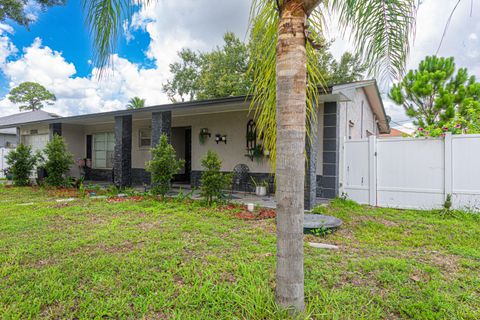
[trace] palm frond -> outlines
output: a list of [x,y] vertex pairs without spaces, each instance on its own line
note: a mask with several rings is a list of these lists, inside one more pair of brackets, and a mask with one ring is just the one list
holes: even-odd
[[93,43],[93,59],[94,63],[100,70],[100,77],[105,67],[111,65],[111,54],[116,50],[119,37],[122,30],[122,24],[125,19],[129,19],[133,12],[134,7],[138,2],[131,0],[82,0],[82,5],[85,16],[85,22],[89,30]]
[[276,1],[260,0],[253,0],[250,15],[251,36],[250,47],[250,66],[248,72],[253,81],[250,93],[252,97],[251,104],[251,111],[253,111],[256,120],[257,134],[263,138],[263,147],[270,151],[270,158],[274,165],[276,157],[276,122],[275,118],[276,110],[276,55],[277,33],[278,17]]
[[349,36],[354,43],[355,47],[369,67],[369,73],[377,76],[381,79],[401,78],[405,71],[405,62],[410,49],[410,42],[414,32],[417,7],[417,0],[330,0],[330,8],[339,14],[339,22],[344,32],[350,27],[352,32]]
[[[251,109],[254,113],[256,121],[257,132],[263,140],[263,147],[270,151],[270,162],[275,169],[276,151],[276,46],[277,42],[278,12],[277,2],[270,0],[253,0],[250,15],[250,31],[251,35],[250,50],[250,64],[249,73],[253,80],[250,95],[252,96]],[[318,54],[310,41],[306,43],[307,64],[307,129],[311,128],[316,125],[316,114],[318,102],[318,87],[326,88],[326,84],[318,63]],[[313,43],[323,43],[321,35],[323,16],[318,12],[314,12],[309,18],[309,33]],[[310,129],[306,132],[310,138]]]

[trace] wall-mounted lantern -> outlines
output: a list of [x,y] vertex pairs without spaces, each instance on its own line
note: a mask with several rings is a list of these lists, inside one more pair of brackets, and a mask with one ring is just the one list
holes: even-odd
[[208,128],[202,128],[200,131],[199,136],[199,140],[201,144],[205,144],[205,143],[207,140],[207,138],[211,137],[211,133],[208,130]]
[[223,143],[227,144],[227,137],[226,135],[216,134],[215,139],[216,143],[218,144],[220,142],[225,142]]

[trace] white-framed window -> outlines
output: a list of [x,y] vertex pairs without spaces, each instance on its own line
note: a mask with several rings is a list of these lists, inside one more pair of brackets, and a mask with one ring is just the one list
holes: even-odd
[[105,133],[97,133],[93,134],[93,168],[112,168],[113,166],[114,149],[115,143],[115,137],[113,132],[109,132]]
[[144,129],[140,129],[139,132],[139,147],[142,148],[150,148],[151,146],[151,129],[146,129],[146,128]]

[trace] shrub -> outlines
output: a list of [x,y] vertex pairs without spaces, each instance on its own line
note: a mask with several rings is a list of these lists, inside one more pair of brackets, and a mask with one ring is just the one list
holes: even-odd
[[152,183],[152,193],[160,195],[163,197],[171,188],[171,181],[176,173],[177,174],[184,165],[185,161],[176,159],[176,153],[173,147],[168,142],[167,135],[162,134],[159,142],[157,146],[151,150],[152,160],[147,163],[147,171],[151,173]]
[[30,175],[36,164],[38,160],[37,156],[32,154],[32,150],[31,146],[27,146],[23,144],[19,144],[16,149],[9,152],[6,158],[7,163],[10,167],[9,172],[12,176],[15,185],[20,186],[24,186],[29,184],[29,179]]
[[65,185],[67,180],[65,175],[69,170],[71,165],[74,163],[72,154],[68,150],[63,138],[58,135],[54,135],[53,139],[45,145],[44,153],[46,157],[45,165],[44,166],[47,173],[47,178],[46,176],[45,181],[48,185],[57,187]]
[[232,174],[225,174],[220,172],[222,162],[219,157],[215,152],[209,150],[206,155],[202,158],[201,163],[202,167],[206,170],[202,173],[201,182],[201,194],[206,200],[209,206],[215,201],[221,200],[223,197],[222,190],[229,188],[231,184],[232,178]]

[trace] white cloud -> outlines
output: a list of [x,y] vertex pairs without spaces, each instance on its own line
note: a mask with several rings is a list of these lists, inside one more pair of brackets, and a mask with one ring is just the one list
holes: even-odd
[[[74,64],[65,60],[61,52],[42,45],[40,37],[36,39],[29,47],[25,48],[20,56],[7,62],[6,58],[16,51],[7,37],[0,39],[0,67],[10,82],[10,88],[24,81],[37,81],[57,95],[57,103],[47,109],[63,115],[69,115],[112,110],[124,108],[129,98],[136,95],[146,99],[147,106],[169,102],[162,90],[162,85],[169,77],[169,64],[177,60],[177,52],[186,47],[199,50],[206,50],[222,43],[223,34],[227,31],[235,31],[241,38],[246,31],[249,9],[249,1],[223,0],[198,0],[194,2],[187,0],[163,0],[165,1],[152,2],[133,16],[130,25],[124,23],[123,30],[128,42],[134,39],[133,31],[144,31],[150,36],[150,44],[145,53],[146,58],[153,60],[156,66],[152,68],[143,68],[117,55],[113,55],[113,68],[106,71],[107,76],[98,82],[97,78],[98,70],[94,69],[89,77],[77,77]],[[5,96],[0,102],[0,113],[7,114],[18,112]]]
[[[166,103],[167,99],[160,86],[169,78],[169,64],[177,60],[177,52],[185,46],[197,50],[208,50],[222,43],[222,36],[227,31],[234,31],[241,39],[246,35],[250,1],[226,0],[163,0],[151,2],[132,17],[130,25],[124,23],[123,28],[127,42],[133,40],[135,32],[146,32],[150,38],[150,43],[145,52],[145,58],[154,61],[154,68],[143,68],[117,55],[113,56],[114,66],[108,78],[97,81],[95,68],[89,77],[77,77],[75,66],[72,62],[66,61],[59,49],[42,46],[40,39],[35,40],[28,48],[24,48],[19,56],[15,56],[18,50],[11,42],[9,38],[13,29],[7,25],[0,24],[0,67],[12,86],[27,80],[37,81],[43,84],[57,95],[58,101],[52,110],[65,115],[111,110],[123,108],[129,98],[136,95],[147,99],[147,104]],[[480,43],[477,38],[480,33],[480,11],[475,9],[470,17],[470,1],[463,1],[458,8],[452,20],[439,55],[446,56],[455,56],[458,67],[466,67],[480,79]],[[435,53],[450,12],[458,0],[424,0],[418,12],[416,38],[407,64],[409,68],[415,68],[424,57]],[[354,51],[352,45],[339,34],[334,18],[327,21],[329,39],[335,39],[332,49],[337,57],[347,50]],[[386,111],[397,123],[408,123],[403,108],[394,104],[384,97]],[[0,112],[4,114],[17,112],[17,108],[12,106],[6,98],[0,101]]]
[[129,22],[128,20],[124,20],[122,26],[125,38],[127,43],[128,43],[135,38],[134,37],[131,31],[130,32]]
[[165,73],[169,71],[168,65],[177,59],[177,52],[186,47],[196,50],[208,50],[222,43],[224,32],[233,31],[242,39],[246,34],[250,1],[226,0],[165,0],[163,1],[152,1],[132,17],[131,30],[142,30],[148,33],[150,37],[150,44],[146,52],[147,57],[155,61],[158,70]]
[[[36,38],[30,46],[24,49],[22,55],[17,59],[9,62],[4,60],[0,67],[10,83],[11,88],[25,81],[34,81],[40,83],[56,95],[57,101],[54,106],[50,106],[46,109],[62,115],[70,115],[115,110],[124,108],[129,98],[136,95],[146,98],[148,104],[154,104],[167,102],[161,90],[161,85],[166,79],[155,69],[143,69],[127,60],[116,55],[112,56],[113,67],[105,71],[105,78],[98,80],[98,69],[94,69],[90,77],[75,77],[76,71],[74,64],[66,61],[61,52],[55,51],[48,47],[42,45],[41,39]],[[18,112],[17,108],[5,97],[0,102],[0,114],[9,114]],[[6,36],[7,46],[10,42]]]
[[10,26],[6,24],[0,23],[0,64],[1,64],[5,63],[6,59],[10,56],[14,54],[18,51],[14,44],[10,41],[9,34],[13,34],[13,28]]

